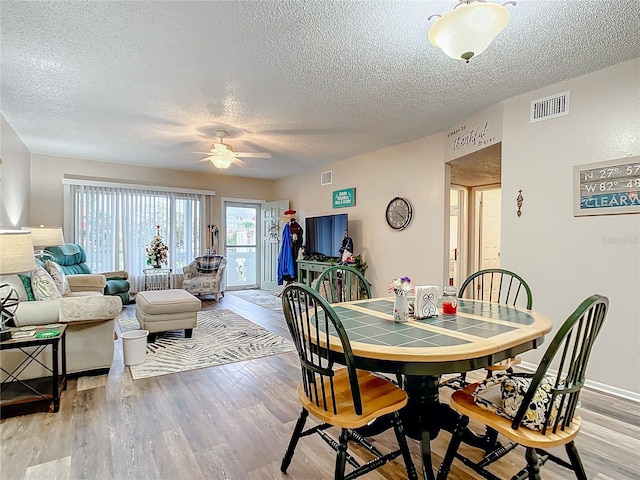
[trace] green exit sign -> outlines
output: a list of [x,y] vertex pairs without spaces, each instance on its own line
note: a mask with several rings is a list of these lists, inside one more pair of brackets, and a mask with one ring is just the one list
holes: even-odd
[[333,192],[333,208],[351,207],[355,205],[355,188],[349,188],[347,189],[338,190]]

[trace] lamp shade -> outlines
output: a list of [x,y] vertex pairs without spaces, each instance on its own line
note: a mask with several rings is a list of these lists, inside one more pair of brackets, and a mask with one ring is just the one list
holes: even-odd
[[33,270],[37,267],[34,258],[33,245],[30,232],[14,230],[0,230],[0,274],[6,275],[11,274],[21,273]]
[[64,239],[62,229],[61,227],[38,227],[35,226],[31,227],[22,227],[22,230],[31,232],[31,236],[33,244],[31,248],[36,247],[59,246],[64,244]]
[[506,26],[509,20],[509,12],[504,6],[492,3],[476,3],[472,4],[463,4],[439,18],[429,30],[429,39],[432,44],[442,49],[447,56],[456,59],[461,59],[466,61],[484,51],[492,41]]

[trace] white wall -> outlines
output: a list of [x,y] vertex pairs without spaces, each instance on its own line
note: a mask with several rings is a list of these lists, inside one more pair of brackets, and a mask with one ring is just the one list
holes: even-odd
[[29,224],[30,204],[30,167],[29,152],[25,146],[5,119],[0,113],[0,157],[2,161],[0,168],[0,226],[10,227]]
[[[640,154],[640,59],[628,62],[505,101],[504,110],[502,157],[502,264],[519,273],[528,281],[534,293],[534,309],[550,317],[557,328],[585,298],[594,293],[604,294],[610,299],[610,311],[594,350],[588,374],[590,380],[633,392],[640,393],[640,214],[573,217],[573,166]],[[528,123],[530,101],[570,89],[570,115],[533,124]],[[517,218],[515,198],[520,188],[523,192],[524,201],[521,218]],[[537,361],[542,352],[538,351],[524,358]]]
[[[302,225],[305,217],[346,212],[349,216],[349,234],[354,240],[355,255],[361,254],[368,265],[366,276],[372,284],[373,294],[377,296],[387,295],[386,287],[393,278],[407,275],[418,285],[441,285],[443,281],[445,198],[443,152],[443,136],[439,134],[364,155],[301,175],[277,181],[275,193],[276,197],[290,199],[292,208],[296,209]],[[408,199],[413,205],[413,221],[404,231],[393,231],[387,226],[384,210],[393,197],[394,189],[398,190],[399,195]],[[356,187],[356,207],[332,209],[332,191],[351,187]],[[329,169],[333,170],[333,184],[320,187],[320,173]]]

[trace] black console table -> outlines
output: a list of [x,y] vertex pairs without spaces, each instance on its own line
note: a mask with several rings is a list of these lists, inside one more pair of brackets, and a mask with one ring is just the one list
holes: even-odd
[[[35,336],[15,338],[0,342],[0,350],[8,350],[15,349],[19,350],[25,355],[25,359],[21,362],[10,372],[0,365],[0,369],[7,377],[0,383],[0,416],[28,413],[41,410],[43,406],[50,412],[59,412],[61,392],[66,388],[66,324],[55,327],[60,333],[56,336],[44,338],[36,338]],[[21,380],[20,375],[33,361],[44,367],[50,372],[52,376]],[[52,352],[52,366],[51,370],[37,357],[50,345]],[[53,328],[38,327],[36,332],[51,330]],[[59,362],[59,348],[61,344],[61,361]],[[12,333],[16,333],[20,329],[12,328]],[[34,408],[24,409],[28,406]]]

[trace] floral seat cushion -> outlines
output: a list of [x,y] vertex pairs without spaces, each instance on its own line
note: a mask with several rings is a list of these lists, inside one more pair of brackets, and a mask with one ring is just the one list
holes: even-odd
[[[472,395],[477,405],[487,410],[509,419],[513,420],[520,407],[531,382],[531,374],[515,374],[497,375],[479,383]],[[544,377],[535,393],[522,421],[522,426],[539,432],[543,429],[546,417],[548,426],[555,422],[558,406],[558,399],[550,406],[553,396],[553,379],[549,377]]]

